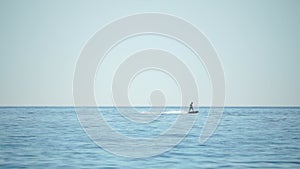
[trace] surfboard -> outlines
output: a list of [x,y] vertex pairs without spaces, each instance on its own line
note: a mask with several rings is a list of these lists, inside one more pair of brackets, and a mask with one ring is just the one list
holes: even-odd
[[187,113],[193,114],[194,113],[198,113],[198,111],[191,111]]

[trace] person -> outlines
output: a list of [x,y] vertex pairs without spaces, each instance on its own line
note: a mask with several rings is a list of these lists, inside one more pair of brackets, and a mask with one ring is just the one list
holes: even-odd
[[189,112],[191,112],[191,110],[194,111],[193,106],[193,102],[190,103]]

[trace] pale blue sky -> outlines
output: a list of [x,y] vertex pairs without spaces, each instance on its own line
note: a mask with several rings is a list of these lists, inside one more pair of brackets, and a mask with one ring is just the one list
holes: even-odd
[[[0,105],[4,106],[23,105],[73,105],[72,86],[73,78],[76,62],[81,50],[92,35],[104,26],[115,20],[132,14],[148,12],[159,12],[177,16],[191,23],[204,33],[212,43],[217,51],[224,70],[226,83],[226,98],[225,105],[230,106],[300,106],[300,80],[299,76],[300,68],[300,32],[300,1],[294,0],[254,0],[240,1],[236,0],[220,1],[94,1],[78,1],[74,0],[57,1],[47,1],[29,0],[25,1],[7,0],[0,0],[0,76],[1,80],[0,93]],[[210,84],[203,68],[193,61],[193,56],[185,49],[171,40],[160,37],[145,36],[134,39],[130,39],[122,44],[109,54],[106,59],[108,65],[119,62],[122,57],[142,48],[165,48],[180,55],[178,57],[188,64],[191,64],[191,69],[200,73],[195,75],[199,85],[200,105],[209,105],[211,97]],[[95,94],[97,99],[107,105],[111,105],[110,91],[105,89],[111,84],[101,84],[102,77],[100,72],[96,80]],[[142,92],[131,92],[130,97],[140,104],[146,104],[148,95]],[[146,74],[136,79],[132,86],[137,88],[145,82]],[[173,82],[161,74],[154,77],[163,79],[162,88]],[[166,92],[178,91],[173,83]],[[104,67],[103,72],[111,73],[106,79],[112,76],[111,70]],[[174,93],[175,99],[168,102],[170,104],[176,104],[176,98],[179,94]],[[150,89],[156,85],[147,81]],[[117,60],[110,60],[113,56]]]

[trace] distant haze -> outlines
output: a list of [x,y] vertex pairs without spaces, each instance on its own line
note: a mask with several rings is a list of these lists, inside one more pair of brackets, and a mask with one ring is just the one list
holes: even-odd
[[[73,106],[73,95],[72,91],[73,79],[76,63],[82,49],[86,43],[95,33],[106,25],[120,18],[137,13],[152,12],[169,14],[183,19],[192,24],[205,34],[216,49],[225,74],[226,92],[225,106],[300,106],[300,47],[300,0],[250,0],[242,1],[238,0],[220,1],[160,1],[156,0],[148,1],[74,1],[70,0],[60,1],[44,1],[30,0],[24,1],[0,0],[0,77],[1,81],[0,90],[0,106]],[[194,74],[198,87],[199,100],[194,105],[209,106],[212,98],[211,83],[203,63],[196,59],[195,55],[183,45],[176,41],[165,37],[153,35],[146,35],[131,38],[121,43],[109,52],[101,65],[95,78],[95,97],[99,105],[108,106],[113,105],[111,90],[111,82],[117,68],[127,56],[142,49],[151,48],[167,50],[175,55],[187,65]],[[178,105],[180,101],[180,91],[172,78],[161,72],[152,70],[137,76],[129,87],[128,94],[133,105],[149,105],[151,92],[160,89],[166,96],[166,105]]]

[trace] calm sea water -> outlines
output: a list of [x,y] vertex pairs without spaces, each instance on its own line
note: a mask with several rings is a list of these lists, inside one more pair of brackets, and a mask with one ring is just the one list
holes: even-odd
[[[214,134],[204,145],[199,144],[199,135],[207,116],[208,108],[201,108],[200,113],[196,115],[196,122],[189,134],[184,138],[182,142],[170,150],[162,154],[147,158],[140,158],[136,159],[116,156],[100,148],[92,141],[89,138],[81,127],[76,114],[74,108],[62,107],[27,107],[9,108],[1,107],[0,112],[0,168],[300,168],[300,108],[225,108],[221,122]],[[119,116],[115,108],[100,108],[103,115],[111,127],[122,134],[134,137],[140,136],[145,137],[157,136],[170,126],[174,121],[176,114],[162,114],[158,120],[149,127],[144,130],[137,130],[136,126],[130,125],[128,121]],[[169,107],[170,112],[178,109],[174,107]],[[147,111],[147,108],[138,108],[142,111]],[[107,132],[107,137],[111,134]]]

